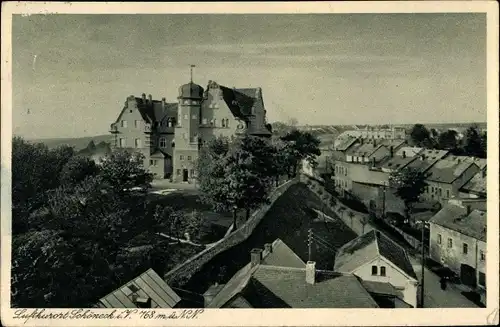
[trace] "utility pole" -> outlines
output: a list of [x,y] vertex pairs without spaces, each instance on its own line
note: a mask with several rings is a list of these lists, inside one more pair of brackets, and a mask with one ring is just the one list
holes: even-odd
[[312,231],[311,227],[308,231],[308,261],[311,261],[312,257],[312,245],[313,239]]
[[424,239],[425,225],[425,221],[421,219],[422,224],[420,225],[422,225],[421,246],[421,273],[421,308],[425,307],[424,306],[424,286],[425,268],[424,264],[425,260],[425,248]]

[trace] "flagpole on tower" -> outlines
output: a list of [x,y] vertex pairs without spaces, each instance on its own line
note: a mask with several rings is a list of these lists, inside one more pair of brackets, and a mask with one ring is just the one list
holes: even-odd
[[190,80],[192,84],[193,82],[193,68],[196,67],[195,65],[191,64],[190,67]]

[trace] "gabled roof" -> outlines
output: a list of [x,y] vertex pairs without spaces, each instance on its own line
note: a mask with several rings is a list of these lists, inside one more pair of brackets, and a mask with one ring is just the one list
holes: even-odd
[[361,280],[361,283],[364,287],[369,293],[376,294],[394,296],[396,297],[401,295],[395,287],[391,284],[387,282],[379,282],[373,281]]
[[157,148],[153,150],[150,155],[151,157],[160,158],[172,157],[172,154],[171,154],[166,151],[162,150],[158,148]]
[[335,260],[334,270],[346,273],[351,273],[356,269],[361,266],[380,256],[385,258],[396,266],[410,278],[416,279],[416,275],[405,250],[380,231],[373,230],[360,236],[346,244],[338,250]]
[[404,152],[407,157],[412,157],[418,154],[424,150],[423,148],[417,147],[405,146],[403,147],[402,147],[396,151],[395,151],[394,155],[402,157]]
[[[305,263],[280,239],[276,239],[271,245],[272,252],[264,250],[262,256],[261,265],[272,265],[288,267],[304,267]],[[228,301],[241,291],[245,287],[249,280],[252,273],[256,268],[249,263],[237,272],[217,295],[209,305],[209,307],[219,307]]]
[[139,97],[135,97],[138,109],[143,119],[151,123],[158,122],[162,121],[165,117],[176,117],[178,110],[178,103],[166,103],[164,108],[161,101],[157,100],[152,100],[152,102],[146,101]]
[[445,183],[453,183],[457,179],[463,175],[471,166],[475,166],[478,168],[474,163],[470,162],[459,162],[452,160],[443,159],[436,162],[428,171],[430,175],[426,178],[430,181]]
[[319,271],[316,272],[316,280],[314,284],[307,284],[305,277],[306,275],[305,268],[298,268],[267,266],[258,266],[251,279],[251,284],[252,290],[245,292],[247,302],[254,303],[253,307],[268,308],[378,308],[378,305],[372,297],[354,275],[344,275],[331,272]]
[[223,86],[219,86],[222,92],[222,96],[228,107],[234,116],[245,120],[247,116],[251,115],[253,112],[254,103],[257,102],[255,98],[256,89],[233,89]]
[[462,187],[461,191],[485,196],[487,191],[486,189],[487,177],[485,172],[481,171],[477,173]]
[[472,210],[468,216],[467,213],[467,208],[451,203],[447,203],[435,216],[431,218],[430,222],[471,237],[486,242],[486,221],[487,217],[486,212],[478,210]]
[[395,157],[390,157],[383,161],[377,166],[384,169],[397,170],[402,169],[408,166],[412,161],[416,160],[416,158],[414,157],[408,157],[404,158],[400,156],[393,156]]
[[100,299],[97,306],[101,308],[136,308],[137,306],[134,302],[133,297],[136,296],[146,299],[151,298],[151,308],[173,308],[182,300],[153,269],[149,269],[131,281]]
[[383,145],[375,145],[371,143],[363,143],[350,148],[346,151],[346,154],[353,156],[364,156],[368,158],[379,149]]
[[335,149],[339,151],[345,151],[351,147],[357,140],[357,138],[355,137],[349,136],[346,136],[338,138],[334,141],[335,146]]

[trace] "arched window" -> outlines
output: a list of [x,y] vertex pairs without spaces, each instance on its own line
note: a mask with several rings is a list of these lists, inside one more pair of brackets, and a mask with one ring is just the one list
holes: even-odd
[[167,118],[167,127],[172,127],[172,118]]
[[166,146],[166,138],[162,137],[161,137],[159,141],[159,147],[161,148],[165,148]]
[[226,120],[224,119],[222,119],[222,127],[226,127],[226,123],[225,125]]
[[229,119],[226,119],[226,122],[225,127],[229,127]]

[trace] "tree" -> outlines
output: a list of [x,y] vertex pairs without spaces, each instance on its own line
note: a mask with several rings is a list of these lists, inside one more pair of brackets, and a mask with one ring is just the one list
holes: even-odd
[[458,133],[454,130],[447,130],[447,131],[440,134],[438,138],[438,148],[444,150],[452,151],[456,151],[458,148]]
[[405,205],[405,218],[408,220],[414,204],[419,201],[420,196],[424,191],[427,185],[426,180],[427,174],[416,169],[408,167],[391,173],[389,180],[389,185],[396,190],[396,195],[402,199]]
[[75,185],[83,181],[86,177],[91,176],[97,175],[99,173],[99,169],[95,162],[87,157],[79,156],[74,156],[69,160],[63,168],[61,172],[60,178],[61,184],[66,186]]
[[320,143],[319,139],[308,132],[304,132],[296,130],[293,130],[281,138],[286,144],[284,152],[288,158],[288,161],[290,166],[292,176],[296,175],[298,166],[301,160],[306,160],[314,167],[316,164],[316,157],[321,154],[319,147]]
[[415,124],[412,129],[410,133],[410,136],[412,140],[416,146],[424,146],[426,142],[428,142],[430,138],[430,134],[426,127],[424,125],[420,124]]
[[134,153],[123,149],[119,149],[108,154],[104,157],[100,174],[107,183],[114,186],[119,192],[129,191],[135,188],[139,188],[143,192],[147,191],[151,186],[150,184],[153,179],[153,175],[144,168],[144,156],[140,153]]
[[486,158],[486,133],[481,134],[478,127],[475,125],[468,128],[465,135],[465,140],[464,151],[466,155],[478,157],[482,158]]

